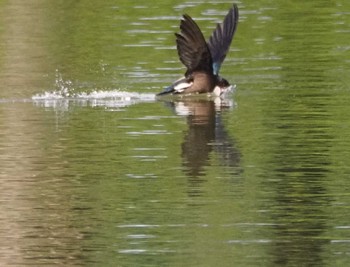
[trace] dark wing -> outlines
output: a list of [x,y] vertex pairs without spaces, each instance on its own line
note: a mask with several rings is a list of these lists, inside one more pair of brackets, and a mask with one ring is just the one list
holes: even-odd
[[238,8],[235,3],[231,9],[230,9],[223,22],[223,23],[217,25],[216,29],[213,32],[208,42],[208,47],[209,47],[213,63],[213,68],[214,74],[218,74],[222,63],[224,60],[228,51],[237,27],[238,19],[239,17]]
[[182,19],[180,25],[180,33],[175,33],[176,37],[177,48],[179,57],[182,63],[187,67],[186,76],[194,71],[206,71],[210,73],[214,72],[213,71],[212,66],[212,60],[210,52],[207,44],[198,26],[191,17],[185,14]]

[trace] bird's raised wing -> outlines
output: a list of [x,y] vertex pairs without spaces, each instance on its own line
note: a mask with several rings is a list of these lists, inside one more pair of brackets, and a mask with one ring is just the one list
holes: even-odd
[[212,68],[213,64],[212,59],[210,51],[201,31],[198,26],[193,20],[190,16],[185,14],[182,19],[180,25],[180,33],[175,33],[176,37],[177,48],[179,57],[182,63],[186,66],[187,70],[185,75],[191,74],[194,71],[206,71],[212,74],[213,70]]
[[225,58],[228,51],[237,27],[238,20],[239,16],[237,4],[234,4],[226,16],[224,20],[221,24],[218,24],[216,28],[213,32],[208,42],[208,46],[210,50],[211,55],[213,64],[213,71],[216,76],[219,72],[221,65]]

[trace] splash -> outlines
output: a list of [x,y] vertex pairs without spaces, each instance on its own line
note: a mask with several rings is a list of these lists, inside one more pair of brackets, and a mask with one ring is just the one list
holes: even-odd
[[110,108],[120,108],[142,102],[150,102],[155,101],[155,94],[149,93],[144,93],[130,92],[119,90],[96,90],[89,92],[76,92],[72,81],[64,79],[59,71],[56,69],[54,88],[54,90],[41,93],[32,96],[32,100],[37,106],[49,107],[64,110],[68,109],[70,105],[89,106],[102,106]]
[[103,90],[97,90],[90,92],[83,92],[75,93],[72,91],[68,92],[67,90],[61,90],[57,91],[49,91],[32,96],[32,100],[53,100],[57,99],[58,100],[62,99],[71,100],[108,100],[131,101],[135,100],[154,101],[155,99],[155,94],[151,93],[145,93],[129,92],[118,90],[105,91]]
[[[154,93],[142,93],[124,91],[119,89],[109,90],[104,90],[82,91],[76,92],[75,86],[73,84],[70,80],[64,80],[61,74],[56,70],[56,77],[53,91],[48,91],[38,94],[32,96],[32,101],[38,106],[54,108],[58,110],[68,110],[70,106],[74,105],[77,106],[88,106],[95,107],[99,106],[111,109],[120,110],[122,108],[139,103],[161,101],[170,102],[178,102],[185,101],[186,98],[181,96],[176,96],[162,99],[158,99]],[[220,97],[216,97],[211,95],[195,95],[186,100],[193,100],[192,97],[201,99],[206,96],[209,99],[214,100],[216,108],[221,109],[221,107],[232,107],[234,104],[231,97],[229,97],[235,89],[235,84]],[[188,114],[188,111],[180,106],[176,110],[179,115]]]
[[56,108],[68,109],[70,105],[86,106],[90,106],[95,107],[100,106],[112,109],[113,108],[119,109],[125,107],[139,103],[144,102],[151,102],[155,101],[155,94],[148,93],[126,92],[127,91],[114,90],[108,91],[100,90],[89,92],[84,92],[74,93],[71,89],[68,97],[65,91],[45,92],[41,94],[34,95],[32,99],[34,103],[40,106]]

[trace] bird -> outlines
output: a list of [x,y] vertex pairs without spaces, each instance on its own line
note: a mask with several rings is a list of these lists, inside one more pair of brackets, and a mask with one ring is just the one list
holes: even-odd
[[216,96],[221,96],[226,92],[231,90],[232,87],[228,81],[219,75],[220,68],[228,52],[238,24],[239,14],[237,5],[233,4],[229,10],[222,23],[218,23],[216,27],[207,42],[206,41],[199,27],[193,19],[187,14],[183,14],[180,24],[180,33],[175,33],[176,39],[176,44],[178,55],[180,60],[186,68],[185,75],[167,87],[161,92],[156,95],[158,96],[180,94],[189,94],[212,93]]

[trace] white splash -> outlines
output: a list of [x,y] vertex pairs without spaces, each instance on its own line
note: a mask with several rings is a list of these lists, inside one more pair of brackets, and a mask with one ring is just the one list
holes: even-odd
[[112,109],[118,109],[139,103],[144,102],[152,102],[156,100],[155,94],[151,93],[145,93],[129,92],[117,90],[106,91],[102,90],[95,91],[89,92],[85,92],[73,93],[70,89],[70,92],[67,96],[66,91],[58,91],[46,92],[32,96],[32,99],[35,104],[39,106],[55,108],[59,108],[64,110],[68,109],[70,104],[81,106],[91,106],[93,107],[100,106]]
[[87,106],[100,106],[112,109],[115,108],[118,110],[123,107],[142,102],[151,102],[155,101],[155,94],[151,93],[144,93],[130,92],[118,90],[97,90],[89,92],[77,92],[77,91],[71,80],[65,79],[63,77],[59,70],[57,68],[55,75],[55,80],[52,91],[48,91],[34,95],[31,98],[34,103],[39,106],[57,109],[63,111],[68,110],[70,105]]

